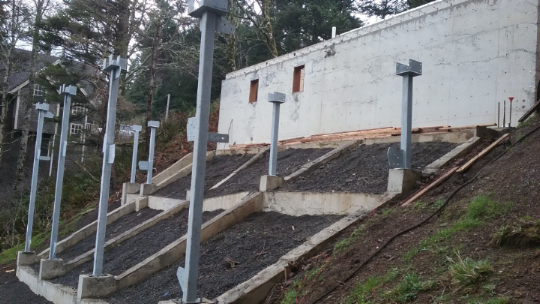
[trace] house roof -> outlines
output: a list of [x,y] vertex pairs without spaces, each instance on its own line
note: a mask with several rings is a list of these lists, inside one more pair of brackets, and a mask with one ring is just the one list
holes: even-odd
[[[13,67],[12,72],[9,78],[9,92],[24,83],[29,78],[30,74],[30,65],[31,51],[19,49],[15,49],[13,56]],[[38,54],[38,59],[36,63],[36,69],[39,70],[44,68],[47,63],[53,63],[59,60],[60,58],[54,56],[42,54]],[[3,72],[3,67],[0,63],[0,74],[4,73]]]
[[[25,82],[29,79],[30,73],[30,65],[31,51],[20,49],[15,49],[13,58],[14,62],[12,72],[9,78],[9,86],[8,91],[12,91],[17,88],[26,86]],[[61,58],[55,56],[44,54],[38,54],[38,59],[36,63],[36,70],[40,70],[46,67],[46,64],[61,64]],[[86,64],[82,64],[77,62],[73,62],[74,64],[70,65],[69,69],[75,69],[82,74],[90,76],[93,71],[92,67]],[[90,82],[83,80],[81,82],[80,88],[83,89],[86,96],[90,96],[94,90]],[[0,62],[0,75],[3,75],[3,67]]]

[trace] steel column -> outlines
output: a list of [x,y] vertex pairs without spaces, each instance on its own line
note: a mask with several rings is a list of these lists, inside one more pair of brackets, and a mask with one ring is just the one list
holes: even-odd
[[131,128],[134,132],[133,152],[132,157],[131,175],[130,180],[131,183],[135,183],[136,170],[137,160],[138,149],[139,137],[139,133],[142,129],[142,126],[138,125],[133,125]]
[[151,130],[149,148],[148,163],[147,180],[147,184],[151,184],[152,183],[153,171],[154,153],[155,149],[155,142],[156,130],[159,126],[159,121],[148,121],[148,126]]
[[119,56],[115,61],[112,55],[109,58],[109,66],[104,61],[104,70],[110,72],[109,97],[107,112],[106,130],[103,142],[103,159],[100,194],[97,229],[94,255],[93,276],[102,276],[104,244],[107,220],[107,212],[109,196],[111,173],[111,168],[114,161],[115,153],[114,137],[115,133],[116,111],[119,83],[121,71],[127,69],[127,61]]
[[35,206],[39,169],[39,161],[44,158],[41,158],[41,147],[44,118],[50,118],[54,117],[52,113],[48,112],[49,108],[49,104],[45,103],[39,103],[35,105],[38,112],[37,132],[36,136],[36,140],[34,152],[34,156],[33,171],[31,181],[31,187],[29,203],[28,219],[27,226],[25,248],[24,252],[31,252],[31,242],[33,226],[33,221]]
[[422,75],[422,63],[414,60],[409,60],[409,66],[397,62],[396,69],[396,74],[403,77],[402,107],[401,128],[401,140],[400,149],[392,148],[392,147],[388,149],[388,154],[389,166],[394,169],[396,168],[411,170],[412,150],[411,151],[412,128],[413,86],[413,78]]
[[56,180],[55,195],[53,213],[52,225],[50,243],[49,259],[56,259],[56,246],[57,242],[61,204],[63,184],[64,170],[67,147],[67,137],[69,130],[69,123],[71,103],[71,96],[75,96],[78,88],[74,86],[67,86],[63,85],[60,89],[60,93],[64,96],[64,105],[63,110],[61,131],[59,148],[57,174]]
[[402,123],[401,132],[401,140],[400,147],[403,152],[403,169],[411,169],[411,157],[412,153],[411,148],[412,126],[412,117],[413,79],[412,75],[407,74],[403,76],[402,110],[401,125]]
[[277,168],[278,143],[279,122],[280,110],[280,104],[285,102],[286,94],[276,92],[268,94],[268,101],[273,103],[272,127],[271,136],[270,160],[269,163],[269,176],[276,176]]

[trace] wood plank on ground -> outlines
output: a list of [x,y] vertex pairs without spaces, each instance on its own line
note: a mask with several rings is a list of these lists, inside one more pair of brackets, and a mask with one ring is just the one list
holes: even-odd
[[485,149],[462,166],[457,170],[457,173],[461,173],[465,171],[471,167],[476,161],[486,155],[498,145],[502,142],[509,138],[510,134],[507,133],[502,136]]
[[415,194],[404,203],[403,202],[402,206],[406,206],[412,203],[417,200],[429,191],[433,189],[439,185],[451,176],[457,171],[459,167],[454,167],[445,173],[433,182],[423,189]]

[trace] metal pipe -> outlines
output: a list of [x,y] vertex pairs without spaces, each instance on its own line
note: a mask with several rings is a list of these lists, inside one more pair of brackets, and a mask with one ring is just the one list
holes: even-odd
[[155,144],[156,128],[160,127],[159,126],[159,121],[149,121],[147,126],[151,128],[151,129],[149,148],[148,163],[147,180],[147,184],[152,184],[153,170],[154,156]]
[[505,120],[506,118],[506,100],[504,100],[503,113],[503,128],[507,127],[506,126]]
[[134,139],[133,146],[132,161],[131,172],[130,183],[135,183],[136,172],[137,158],[138,151],[139,137],[139,133],[142,129],[143,128],[139,125],[135,125],[130,128],[134,131]]
[[170,94],[167,94],[167,104],[166,109],[165,120],[169,119],[168,118],[169,111],[170,101]]
[[513,126],[512,125],[511,120],[512,122],[512,106],[514,97],[509,97],[510,102],[510,106],[509,121],[509,127]]
[[64,95],[64,104],[61,129],[58,159],[58,163],[56,180],[55,195],[53,211],[52,225],[50,243],[49,259],[56,259],[56,249],[58,234],[61,203],[63,186],[63,182],[67,144],[67,137],[69,130],[69,123],[71,103],[71,95],[75,96],[77,88],[73,86],[67,86],[63,85],[60,89],[62,95]]
[[35,147],[34,152],[33,173],[32,171],[31,186],[29,204],[28,218],[26,236],[25,248],[24,252],[31,253],[31,244],[33,225],[33,220],[34,214],[38,180],[39,168],[39,164],[41,153],[41,147],[43,127],[45,117],[52,117],[52,114],[48,115],[49,104],[45,103],[41,104],[37,103],[36,106],[38,113],[37,129]]
[[500,127],[500,102],[498,102],[498,111],[497,122],[497,126]]
[[109,65],[103,70],[110,71],[109,98],[107,109],[107,115],[105,135],[103,141],[103,159],[100,194],[98,217],[97,225],[96,240],[94,255],[93,276],[102,276],[103,264],[104,244],[106,229],[111,173],[111,168],[114,161],[115,152],[114,137],[115,133],[116,111],[119,83],[121,71],[126,69],[127,65],[126,60],[119,57],[114,61],[112,54],[109,58]]

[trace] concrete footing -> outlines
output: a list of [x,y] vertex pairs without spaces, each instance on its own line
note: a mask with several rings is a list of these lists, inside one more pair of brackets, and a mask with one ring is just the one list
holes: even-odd
[[140,184],[136,183],[123,183],[122,190],[122,194],[121,205],[123,205],[127,203],[129,201],[127,200],[128,194],[134,194],[139,192],[140,190]]
[[412,170],[400,169],[389,169],[388,189],[388,193],[399,194],[403,193],[412,189],[415,187],[417,181],[421,178],[421,174]]
[[260,183],[260,190],[261,192],[265,192],[273,190],[279,187],[283,184],[284,180],[284,178],[279,176],[275,176],[263,175],[265,176],[261,176]]
[[26,266],[34,264],[38,262],[39,262],[39,258],[37,254],[34,252],[27,252],[19,251],[17,257],[17,266]]
[[80,275],[77,293],[77,299],[80,300],[84,298],[97,298],[105,296],[115,292],[117,289],[117,285],[114,276],[110,275],[96,276],[84,275]]
[[61,259],[56,259],[52,260],[48,259],[42,259],[40,262],[39,280],[46,280],[54,278],[61,275],[65,273],[64,266],[64,261]]
[[142,196],[149,195],[157,191],[157,188],[155,184],[141,184],[140,187],[140,195]]

